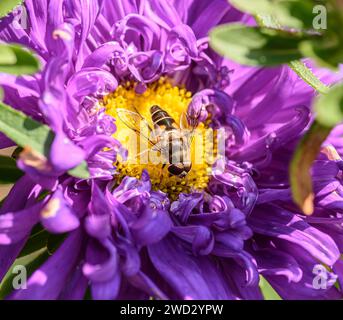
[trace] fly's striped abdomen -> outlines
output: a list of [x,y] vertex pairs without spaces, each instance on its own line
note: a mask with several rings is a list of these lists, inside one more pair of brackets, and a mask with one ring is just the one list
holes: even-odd
[[150,108],[151,117],[154,124],[158,126],[163,128],[163,129],[168,131],[176,128],[175,120],[165,111],[158,106],[156,105],[155,105]]
[[170,132],[172,133],[168,135],[169,144],[168,142],[169,148],[169,162],[170,164],[177,163],[181,163],[184,161],[183,156],[184,151],[183,149],[184,147],[182,138],[175,138],[173,135],[173,131]]
[[171,175],[177,176],[181,178],[186,176],[191,169],[192,165],[190,160],[185,153],[187,151],[187,147],[184,143],[184,139],[181,137],[177,137],[173,136],[173,129],[168,133],[169,149],[168,147],[169,153],[168,157],[169,159],[169,163],[168,170]]

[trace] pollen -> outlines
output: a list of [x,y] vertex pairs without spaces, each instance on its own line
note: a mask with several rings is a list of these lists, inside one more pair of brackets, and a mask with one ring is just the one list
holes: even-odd
[[[209,158],[205,147],[206,139],[194,139],[189,150],[189,155],[192,162],[192,170],[183,178],[170,174],[167,165],[150,161],[150,157],[144,163],[136,158],[140,155],[146,154],[151,146],[142,147],[142,143],[132,143],[137,134],[122,121],[118,115],[118,109],[125,109],[140,115],[153,129],[150,110],[152,106],[157,105],[165,111],[179,124],[182,114],[186,113],[189,105],[192,99],[192,93],[183,88],[173,86],[166,78],[162,78],[158,81],[147,86],[147,90],[142,94],[136,92],[135,88],[136,84],[128,82],[119,86],[116,91],[104,97],[102,102],[107,114],[113,117],[116,121],[117,130],[114,136],[128,152],[128,156],[125,160],[119,158],[115,164],[116,170],[115,178],[119,184],[125,176],[140,178],[144,169],[148,172],[151,180],[153,190],[159,190],[165,192],[174,201],[180,193],[189,193],[195,191],[200,191],[206,189],[210,178],[211,168],[211,163],[207,161]],[[207,124],[200,123],[197,129],[197,134],[204,132],[204,136],[208,126]],[[202,154],[201,161],[199,161],[199,153]]]

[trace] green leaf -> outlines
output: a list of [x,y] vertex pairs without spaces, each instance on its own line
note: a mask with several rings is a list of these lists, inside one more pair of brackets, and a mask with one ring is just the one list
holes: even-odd
[[0,18],[5,16],[12,11],[13,11],[13,9],[22,4],[23,4],[24,1],[22,0],[1,0],[0,5]]
[[41,224],[37,224],[33,229],[29,238],[24,247],[20,253],[18,257],[19,258],[26,256],[43,248],[46,248],[49,254],[52,255],[59,247],[66,238],[68,234],[52,234],[45,230]]
[[90,286],[88,286],[84,296],[83,300],[93,300],[91,291]]
[[308,57],[316,60],[317,64],[322,67],[331,69],[337,71],[339,66],[343,61],[343,52],[341,44],[341,39],[340,39],[334,35],[330,36],[332,37],[327,36],[320,41],[304,41],[299,45],[299,49],[304,57]]
[[67,238],[68,234],[49,234],[49,236],[46,244],[49,254],[51,255],[57,251],[57,250],[64,241]]
[[20,146],[25,147],[29,146],[35,151],[42,155],[48,156],[49,152],[54,136],[53,132],[45,125],[38,122],[27,116],[23,113],[0,102],[0,131],[4,133],[10,139]]
[[12,158],[0,155],[0,184],[11,184],[16,182],[23,174],[23,172],[17,168],[16,163],[16,161]]
[[[290,68],[301,78],[308,84],[320,93],[324,94],[328,92],[329,87],[324,84],[321,80],[317,78],[311,70],[302,62],[298,60],[289,62]],[[276,20],[272,16],[264,15],[257,15],[256,20],[260,26],[270,28],[280,28],[280,26]]]
[[17,61],[16,57],[10,46],[6,45],[0,45],[0,65],[8,65],[15,64]]
[[[244,7],[249,12],[254,12],[257,21],[262,25],[272,28],[282,29],[282,26],[288,24],[282,22],[282,17],[279,16],[277,8],[282,7],[290,17],[297,19],[302,24],[293,27],[300,29],[309,31],[314,28],[313,23],[324,22],[324,25],[318,26],[319,30],[311,30],[313,37],[309,35],[309,39],[300,43],[299,49],[303,56],[315,59],[320,66],[336,70],[343,59],[343,52],[341,44],[343,39],[342,34],[340,31],[343,21],[342,11],[337,2],[333,1],[325,1],[295,0],[281,1],[259,0],[255,1],[251,4],[249,9],[246,1],[239,0],[240,5]],[[259,7],[259,11],[255,8],[260,3],[268,3],[268,9]],[[318,41],[313,31],[321,35]],[[313,10],[318,7],[318,10]]]
[[265,300],[282,300],[282,299],[279,295],[273,288],[266,279],[262,276],[260,276],[260,281],[259,285]]
[[37,224],[33,229],[31,232],[31,234],[24,247],[18,256],[18,258],[20,258],[31,254],[42,249],[47,247],[48,237],[49,239],[49,233],[43,228],[41,224]]
[[321,150],[322,143],[326,140],[331,131],[330,127],[323,126],[317,122],[314,122],[311,126],[310,130],[307,132],[297,147],[290,166],[290,179],[293,198],[296,203],[306,215],[310,215],[313,213],[314,207],[313,203],[314,197],[311,174],[310,175],[310,170],[314,161]]
[[6,200],[7,196],[4,197],[4,198],[0,200],[0,208],[1,208]]
[[307,39],[299,42],[298,49],[303,57],[308,57],[314,59],[320,66],[336,70],[343,61],[343,52],[341,44],[343,40],[342,33],[340,31],[343,21],[342,9],[338,2],[339,1],[311,0],[256,0],[252,1],[248,0],[232,0],[231,3],[238,8],[255,16],[257,21],[264,20],[262,25],[275,29],[292,30],[305,31]]
[[0,300],[3,299],[13,291],[13,280],[17,274],[13,272],[16,266],[24,266],[26,269],[28,277],[40,266],[46,261],[49,256],[48,252],[46,248],[41,249],[36,251],[28,255],[22,257],[16,260],[9,270],[0,284]]
[[230,3],[240,10],[251,14],[252,15],[266,15],[271,16],[277,20],[283,26],[285,26],[300,29],[311,29],[313,26],[313,20],[315,17],[313,10],[314,6],[323,3],[323,1],[301,0],[284,0],[280,1],[270,0],[230,0]]
[[322,95],[317,98],[314,104],[314,109],[317,114],[316,118],[318,122],[324,126],[329,127],[333,127],[343,121],[343,83],[337,85],[330,89],[326,95]]
[[52,255],[55,253],[67,236],[67,234],[51,234],[47,231],[38,223],[33,229],[29,238],[24,247],[11,267],[0,284],[0,300],[5,298],[9,294],[13,291],[13,280],[16,275],[12,270],[18,265],[26,267],[28,277],[48,259]]
[[302,79],[303,80],[312,87],[318,92],[322,94],[326,94],[329,90],[329,87],[324,84],[321,80],[317,78],[314,74],[303,62],[299,61],[293,61],[289,63],[289,64],[293,71],[297,73]]
[[300,42],[307,38],[298,34],[270,29],[266,28],[250,27],[240,24],[229,24],[217,27],[210,32],[210,44],[217,52],[241,64],[256,66],[272,66],[290,62],[302,58],[302,56],[298,48]]
[[[42,124],[27,116],[23,113],[8,106],[0,102],[0,131],[4,133],[4,134],[18,145],[22,147],[30,147],[36,152],[47,157],[49,156],[50,148],[54,138],[54,134],[47,125]],[[69,174],[78,178],[86,179],[89,178],[87,163],[84,161],[77,167],[69,171]]]
[[88,171],[88,166],[86,161],[83,161],[80,165],[75,168],[68,171],[69,174],[74,177],[81,179],[88,179],[90,176],[89,169]]
[[0,44],[0,73],[7,73],[16,75],[27,74],[33,74],[39,71],[40,65],[38,61],[34,56],[32,52],[25,48],[18,45],[8,45]]

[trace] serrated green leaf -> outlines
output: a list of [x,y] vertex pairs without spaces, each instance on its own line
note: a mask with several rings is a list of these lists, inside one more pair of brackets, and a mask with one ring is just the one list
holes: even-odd
[[298,48],[299,44],[307,36],[301,36],[297,34],[265,28],[251,27],[236,23],[234,24],[222,25],[212,30],[210,34],[210,44],[217,52],[241,64],[255,66],[273,66],[300,59],[302,56]]
[[332,128],[323,126],[317,122],[314,122],[309,130],[302,139],[298,146],[292,159],[289,172],[292,192],[294,202],[297,204],[306,215],[310,215],[313,213],[314,207],[313,203],[314,197],[311,174],[310,171],[313,163],[320,151],[323,143],[327,138],[330,133]]
[[328,93],[324,95],[319,96],[316,100],[314,104],[314,109],[317,113],[316,118],[317,122],[318,122],[324,126],[329,127],[333,127],[342,122],[343,120],[343,84],[338,84],[330,89]]
[[16,182],[23,174],[23,172],[17,168],[16,163],[16,161],[12,158],[0,155],[0,184],[11,184]]
[[0,18],[5,16],[18,6],[22,4],[23,4],[24,0],[1,0],[0,5]]
[[5,73],[17,75],[26,74],[33,74],[39,71],[40,65],[38,61],[35,57],[32,52],[25,48],[18,45],[10,45],[0,44],[0,73]]
[[282,300],[282,299],[279,295],[269,283],[263,276],[260,276],[260,281],[259,285],[265,300]]
[[295,71],[302,79],[303,80],[312,87],[318,92],[322,94],[326,94],[329,90],[329,87],[324,84],[321,80],[317,78],[314,74],[303,62],[299,61],[293,61],[289,63],[289,64],[293,71]]

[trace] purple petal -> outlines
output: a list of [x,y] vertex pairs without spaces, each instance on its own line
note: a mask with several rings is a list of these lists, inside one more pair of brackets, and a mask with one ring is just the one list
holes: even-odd
[[208,228],[201,226],[182,226],[178,227],[173,227],[172,232],[180,238],[188,242],[192,245],[192,250],[194,255],[206,255],[210,254],[213,249],[214,245],[214,237],[212,232]]
[[0,245],[8,245],[16,243],[22,240],[28,236],[30,232],[34,225],[38,223],[39,219],[39,213],[42,207],[42,203],[40,203],[33,206],[23,210],[15,212],[10,212],[0,215]]
[[67,202],[65,198],[61,189],[58,189],[53,195],[44,207],[40,212],[41,222],[45,229],[52,233],[64,233],[69,232],[78,228],[80,224],[78,217],[76,216],[71,207]]
[[28,281],[26,289],[21,289],[14,292],[10,298],[17,300],[52,300],[57,299],[66,284],[69,277],[73,273],[78,261],[79,253],[82,243],[82,235],[80,231],[75,231],[67,238],[56,252],[40,267],[32,274]]
[[269,206],[266,206],[254,211],[254,217],[249,218],[249,224],[255,232],[265,235],[288,241],[302,247],[315,257],[327,265],[332,266],[339,258],[340,254],[336,245],[332,238],[326,234],[312,227],[300,218],[289,212],[288,211]]
[[102,96],[114,91],[118,87],[118,82],[114,76],[110,73],[101,69],[99,69],[92,67],[94,68],[87,68],[83,69],[77,73],[75,73],[68,83],[68,92],[71,96],[81,102],[83,97],[89,96],[93,96],[97,97]]
[[152,244],[158,242],[165,237],[170,230],[172,225],[172,223],[168,212],[149,207],[147,207],[137,221],[130,225],[134,239],[138,244],[143,246]]
[[117,250],[112,243],[108,240],[103,240],[102,244],[93,242],[90,245],[87,250],[86,261],[83,267],[83,271],[84,275],[94,283],[110,281],[119,271],[118,266],[118,259]]
[[61,293],[58,298],[60,300],[83,300],[88,286],[88,280],[83,274],[82,269],[79,265],[70,277],[67,282],[65,287]]
[[54,167],[55,170],[59,172],[64,172],[73,168],[80,164],[85,158],[85,154],[84,150],[77,146],[64,134],[60,132],[57,133],[54,141],[51,147],[50,154],[49,159],[50,157],[50,162]]
[[214,263],[206,258],[196,258],[189,254],[176,238],[169,236],[164,239],[160,242],[148,247],[149,255],[154,266],[160,274],[176,292],[181,299],[231,299],[232,295],[230,291],[225,285],[221,273],[217,268]]
[[114,299],[118,296],[121,280],[121,274],[119,268],[119,259],[116,249],[110,241],[104,240],[101,244],[93,241],[88,248],[86,256],[86,262],[83,267],[83,273],[91,282],[92,298],[98,300],[107,300]]

